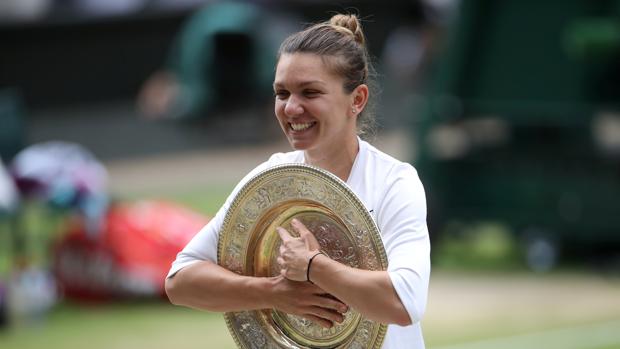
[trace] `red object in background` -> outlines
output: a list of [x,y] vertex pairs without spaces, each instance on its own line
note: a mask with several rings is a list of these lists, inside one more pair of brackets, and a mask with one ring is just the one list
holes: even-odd
[[160,296],[164,296],[164,279],[176,255],[203,226],[207,223],[209,219],[187,208],[169,202],[155,201],[143,201],[141,202],[116,204],[111,207],[106,216],[103,230],[98,235],[90,236],[80,227],[71,230],[58,245],[55,251],[55,274],[65,296],[69,298],[96,300]]

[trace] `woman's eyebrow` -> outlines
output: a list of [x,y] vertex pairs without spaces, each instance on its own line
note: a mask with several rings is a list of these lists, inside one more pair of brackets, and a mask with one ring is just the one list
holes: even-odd
[[[308,80],[310,81],[305,81],[297,84],[298,87],[304,87],[308,85],[317,84],[325,85],[325,82],[324,82],[320,80]],[[283,84],[279,82],[275,82],[273,85],[274,90],[275,89],[284,87],[284,84]]]
[[325,83],[323,81],[319,80],[312,80],[304,82],[303,82],[298,85],[301,87],[314,84],[318,84],[325,85]]

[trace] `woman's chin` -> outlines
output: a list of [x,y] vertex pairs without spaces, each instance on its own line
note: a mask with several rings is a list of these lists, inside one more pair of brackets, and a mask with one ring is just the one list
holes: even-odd
[[289,137],[288,139],[289,143],[294,150],[306,150],[310,148],[312,144],[310,141],[306,140],[297,139]]
[[308,136],[311,136],[309,135],[292,135],[290,134],[286,136],[289,142],[289,143],[293,149],[298,150],[306,150],[313,145],[313,138]]
[[308,145],[306,143],[302,142],[298,142],[289,140],[289,143],[294,150],[304,150],[308,149]]

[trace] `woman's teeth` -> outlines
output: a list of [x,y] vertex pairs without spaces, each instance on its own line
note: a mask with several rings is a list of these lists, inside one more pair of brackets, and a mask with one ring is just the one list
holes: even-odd
[[310,127],[314,123],[291,123],[291,128],[295,131],[302,131]]

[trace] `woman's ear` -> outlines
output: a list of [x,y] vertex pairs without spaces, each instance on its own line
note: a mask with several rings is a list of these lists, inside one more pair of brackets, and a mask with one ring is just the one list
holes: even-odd
[[356,116],[363,111],[364,108],[368,101],[368,97],[369,91],[367,84],[361,84],[356,87],[352,93],[352,104],[351,109],[353,116]]

